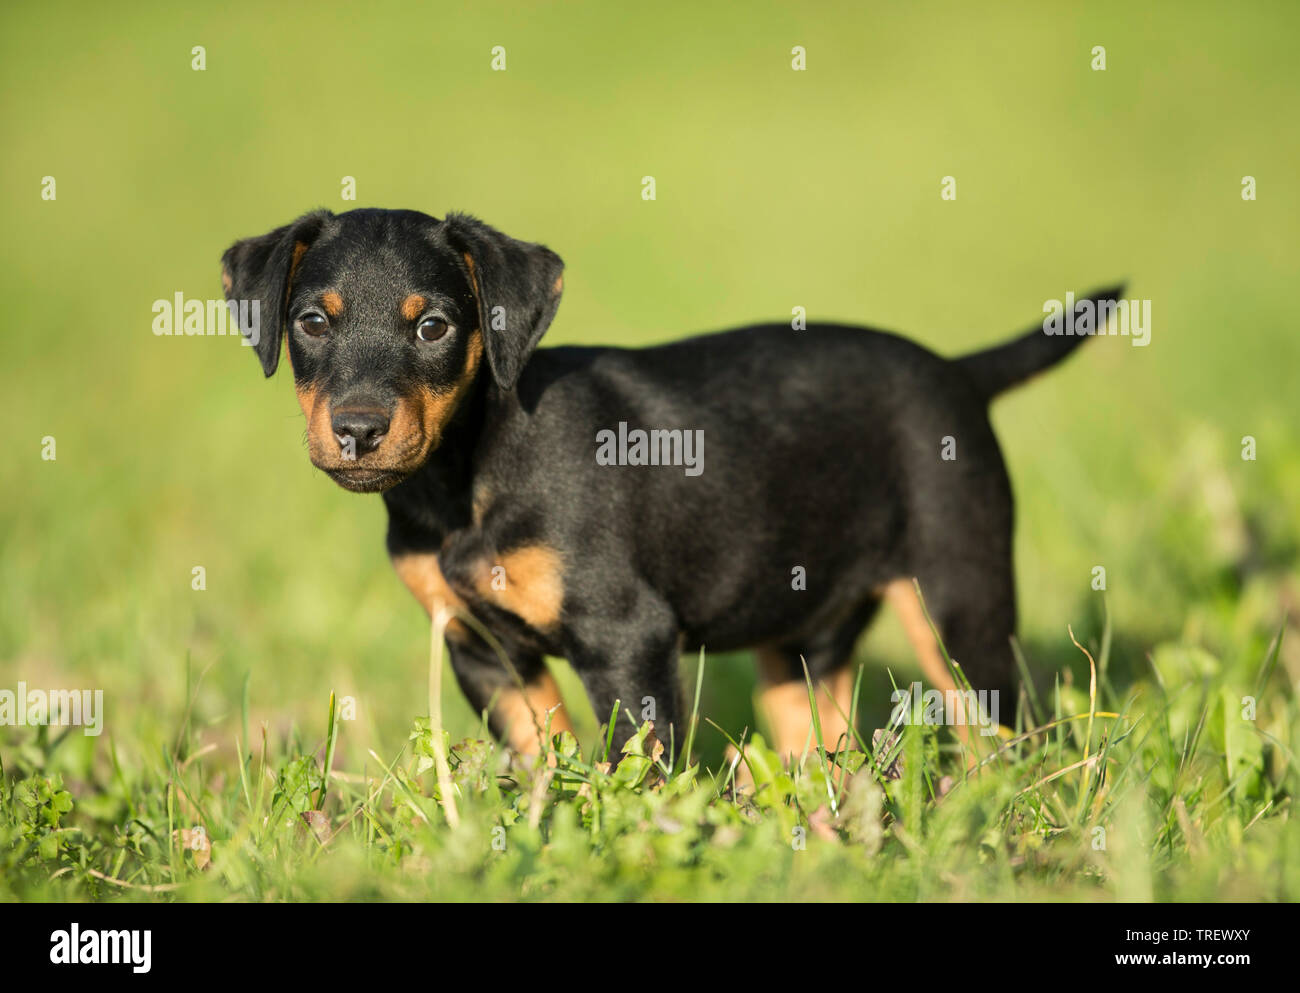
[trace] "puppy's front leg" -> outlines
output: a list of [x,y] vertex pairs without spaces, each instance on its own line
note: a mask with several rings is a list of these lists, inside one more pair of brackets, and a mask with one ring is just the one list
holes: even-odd
[[573,730],[556,685],[539,654],[506,647],[515,672],[504,666],[493,648],[476,635],[448,639],[452,668],[462,692],[478,713],[487,712],[492,733],[520,753],[535,754],[540,751],[548,724],[551,735]]
[[645,597],[633,613],[618,619],[594,618],[576,631],[570,659],[587,692],[597,720],[603,724],[609,721],[613,705],[619,703],[609,761],[616,766],[622,756],[622,748],[644,720],[652,720],[656,736],[664,746],[667,761],[669,748],[682,748],[686,734],[679,717],[681,712],[678,673],[680,634],[670,609],[656,598]]

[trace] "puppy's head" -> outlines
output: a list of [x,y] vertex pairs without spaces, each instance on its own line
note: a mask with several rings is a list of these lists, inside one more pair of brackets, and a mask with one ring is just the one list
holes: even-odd
[[284,340],[304,413],[311,461],[346,489],[367,493],[388,489],[414,472],[438,445],[450,421],[482,376],[489,375],[497,390],[512,392],[527,358],[554,317],[562,290],[562,259],[540,245],[517,241],[466,215],[453,214],[441,221],[417,212],[362,209],[338,215],[319,210],[264,235],[236,242],[223,256],[223,284],[228,302],[248,302],[243,313],[259,317],[240,329],[251,339],[267,377],[275,372]]

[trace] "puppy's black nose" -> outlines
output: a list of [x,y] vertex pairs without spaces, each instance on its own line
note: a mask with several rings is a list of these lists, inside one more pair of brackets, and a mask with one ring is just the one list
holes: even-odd
[[347,407],[332,411],[332,429],[345,458],[350,455],[357,457],[373,451],[379,447],[390,426],[390,419],[386,410],[370,407]]

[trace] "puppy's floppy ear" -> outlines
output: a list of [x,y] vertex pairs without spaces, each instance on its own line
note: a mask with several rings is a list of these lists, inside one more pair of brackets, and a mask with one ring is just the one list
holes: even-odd
[[541,245],[516,240],[469,216],[452,213],[445,220],[447,239],[465,258],[478,307],[479,324],[489,367],[496,383],[504,392],[514,389],[524,364],[556,314],[562,291],[563,262],[558,255]]
[[[261,236],[240,240],[226,250],[222,258],[222,279],[225,295],[233,314],[237,314],[236,302],[248,300],[247,317],[241,324],[240,331],[251,340],[267,377],[271,376],[277,368],[290,288],[294,272],[302,256],[318,236],[325,221],[333,216],[328,210],[320,210],[303,215],[297,220]],[[252,320],[252,301],[257,301],[257,321]]]

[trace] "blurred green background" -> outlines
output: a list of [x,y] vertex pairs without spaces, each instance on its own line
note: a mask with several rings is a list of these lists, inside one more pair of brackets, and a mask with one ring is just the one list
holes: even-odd
[[[998,402],[994,414],[1019,498],[1018,560],[1023,642],[1040,673],[1080,668],[1064,629],[1096,638],[1102,604],[1089,585],[1093,565],[1106,566],[1119,669],[1138,671],[1155,639],[1184,639],[1257,659],[1295,593],[1300,447],[1294,435],[1300,150],[1295,4],[1114,3],[609,5],[605,4],[230,4],[192,8],[8,3],[0,15],[3,349],[0,373],[10,456],[0,461],[0,685],[104,687],[115,745],[130,753],[175,733],[194,683],[193,719],[225,743],[248,672],[253,715],[279,733],[297,721],[319,725],[330,689],[358,699],[358,725],[342,739],[343,755],[394,754],[424,704],[428,625],[384,557],[381,499],[346,494],[310,466],[289,377],[263,380],[252,353],[229,338],[157,338],[151,331],[154,299],[218,297],[220,252],[316,206],[467,210],[518,237],[545,242],[567,260],[566,295],[548,342],[644,344],[792,312],[899,330],[948,355],[997,341],[1038,321],[1044,301],[1127,277],[1130,296],[1153,301],[1152,344],[1138,349],[1121,337],[1093,342],[1069,364]],[[752,721],[748,658],[711,659],[702,711],[735,731]],[[891,617],[859,649],[877,686],[915,674]],[[454,733],[472,732],[477,720],[453,691],[447,719]],[[1256,462],[1239,457],[1244,434],[1259,440]],[[342,177],[356,177],[357,202],[340,200]],[[939,198],[942,177],[957,178],[957,201]],[[807,71],[791,71],[793,46],[806,47]],[[1245,175],[1257,177],[1258,201],[1241,199]],[[1094,45],[1106,46],[1106,71],[1090,69]],[[41,460],[43,437],[57,439],[57,461]],[[507,49],[507,71],[490,70],[496,45]],[[41,199],[43,176],[56,177],[57,200]],[[191,590],[191,569],[206,568],[207,590]],[[719,754],[721,738],[702,732],[706,757]],[[206,47],[206,70],[191,69],[193,46]],[[657,200],[640,197],[645,175],[657,179]]]

